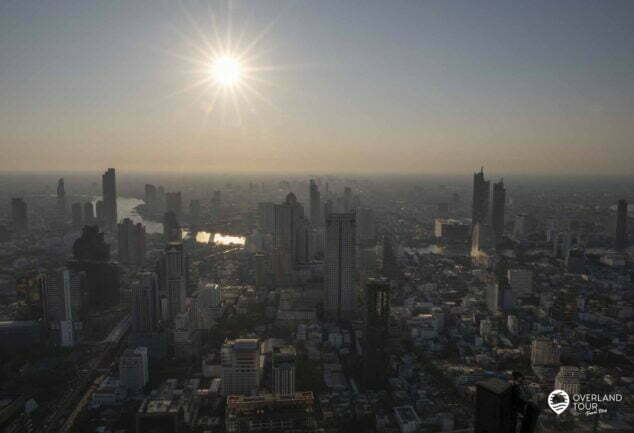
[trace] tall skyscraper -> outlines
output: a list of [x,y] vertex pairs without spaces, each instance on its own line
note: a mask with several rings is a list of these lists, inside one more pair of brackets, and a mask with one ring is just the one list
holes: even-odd
[[617,208],[616,234],[615,239],[615,249],[620,251],[625,249],[628,245],[628,234],[627,230],[628,210],[628,204],[626,200],[619,200]]
[[78,228],[80,228],[84,222],[83,219],[82,205],[79,203],[73,203],[71,207],[72,223],[73,227]]
[[344,213],[348,213],[352,211],[352,191],[350,187],[346,187],[344,188],[343,201],[343,207],[342,212]]
[[59,178],[57,185],[57,210],[59,218],[64,222],[66,218],[66,207],[67,209],[66,196],[64,182],[64,178]]
[[115,168],[109,168],[102,176],[102,185],[103,205],[104,221],[107,227],[115,227],[118,221],[117,214],[117,197]]
[[176,217],[180,219],[182,215],[182,195],[180,191],[178,192],[170,192],[166,193],[165,197],[166,201],[166,212],[173,212],[176,216]]
[[483,169],[482,167],[480,173],[474,173],[473,182],[473,193],[472,216],[472,225],[479,223],[485,224],[487,220],[490,192],[490,182],[485,179]]
[[492,227],[496,243],[500,242],[504,234],[505,214],[506,191],[503,180],[493,185],[492,210]]
[[138,347],[135,349],[126,349],[119,359],[119,370],[120,384],[128,390],[128,392],[135,393],[140,392],[149,380],[149,374],[148,351],[146,347]]
[[364,382],[366,387],[372,389],[379,389],[384,383],[385,373],[388,361],[388,356],[386,350],[386,341],[388,337],[390,309],[390,281],[385,278],[369,278],[366,284],[365,291],[366,303],[366,329],[364,353]]
[[176,216],[173,212],[165,212],[163,220],[163,237],[166,242],[180,242],[182,239],[182,235],[180,225]]
[[92,202],[85,202],[83,206],[83,208],[84,224],[89,225],[94,224],[95,222],[95,217],[94,208]]
[[308,228],[304,221],[304,213],[302,205],[298,202],[295,195],[292,192],[287,195],[285,202],[282,204],[275,205],[274,246],[282,256],[286,268],[291,269],[296,266],[296,264],[305,262],[307,258],[305,253],[310,250],[308,244],[310,237],[306,233]]
[[385,235],[383,240],[382,257],[383,255],[381,274],[385,277],[392,280],[397,279],[399,275],[398,262],[396,252],[393,245],[391,235]]
[[275,347],[272,357],[273,381],[273,389],[275,394],[282,395],[293,395],[295,391],[296,351],[294,347],[290,345]]
[[326,249],[324,282],[327,299],[326,310],[330,316],[339,320],[349,316],[355,309],[356,248],[356,222],[354,214],[348,213],[339,214],[331,213],[326,220]]
[[358,231],[357,232],[358,240],[360,244],[374,243],[376,239],[375,227],[374,220],[374,214],[372,209],[359,207],[355,209],[357,224]]
[[12,198],[11,203],[11,213],[13,226],[13,230],[22,232],[28,230],[28,218],[27,205],[25,201],[21,198]]
[[226,341],[221,348],[221,370],[223,394],[227,396],[232,394],[253,395],[256,393],[260,383],[260,358],[259,341],[256,339],[239,339]]
[[311,224],[316,227],[323,225],[322,211],[321,204],[321,199],[319,189],[314,179],[311,179],[309,191],[310,195],[310,212]]
[[144,201],[147,207],[148,213],[153,213],[157,211],[157,190],[155,186],[150,184],[145,184],[144,191]]
[[183,248],[183,244],[179,242],[171,242],[166,247],[162,257],[159,261],[160,291],[161,301],[161,316],[164,320],[173,321],[179,313],[183,312],[185,307],[187,280],[187,258]]
[[125,218],[122,222],[118,224],[118,254],[120,263],[135,265],[140,265],[145,261],[146,239],[145,240],[146,234],[145,227],[140,223],[134,224],[131,219]]
[[48,328],[55,333],[59,332],[60,345],[67,347],[74,346],[77,339],[75,329],[79,328],[78,323],[85,307],[85,277],[84,273],[72,271],[66,268],[60,268],[53,272],[40,276],[39,283],[41,289],[44,320]]
[[132,286],[132,328],[135,333],[151,333],[156,330],[160,318],[159,289],[158,277],[156,273],[152,272],[145,272],[140,275],[141,281]]

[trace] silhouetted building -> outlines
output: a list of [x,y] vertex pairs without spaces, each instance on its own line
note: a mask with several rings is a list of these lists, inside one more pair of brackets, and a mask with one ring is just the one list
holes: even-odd
[[95,223],[95,217],[94,208],[92,202],[88,202],[84,203],[83,208],[84,224],[89,225],[91,225]]
[[[514,384],[495,378],[491,378],[476,384],[476,395],[474,433],[534,433],[539,415],[539,409],[532,403],[527,401],[522,397],[521,384]],[[521,413],[521,422],[518,427],[518,417]]]
[[136,333],[151,333],[157,330],[160,317],[159,285],[157,274],[152,272],[145,272],[140,275],[142,280],[133,285],[132,290],[132,330]]
[[96,218],[99,224],[102,224],[105,220],[105,213],[104,204],[103,200],[98,200],[95,205],[95,210]]
[[11,201],[11,212],[13,227],[14,231],[26,231],[28,228],[28,218],[27,205],[25,201],[21,198],[13,198]]
[[619,200],[617,207],[616,233],[615,240],[615,249],[620,251],[625,249],[628,245],[628,234],[627,230],[628,214],[628,204],[626,200]]
[[355,209],[356,218],[357,224],[357,234],[358,240],[360,244],[365,244],[374,243],[376,240],[375,226],[374,219],[374,214],[372,209],[359,207]]
[[356,222],[354,214],[348,213],[339,214],[331,212],[326,221],[326,249],[324,282],[327,299],[326,310],[330,316],[339,320],[349,317],[356,307],[355,302],[356,245]]
[[81,328],[81,316],[85,313],[86,303],[86,297],[85,274],[81,272],[76,272],[66,268],[61,268],[53,272],[39,276],[39,284],[41,288],[44,319],[48,329],[55,335],[61,345],[67,347],[73,347],[78,339],[78,333]]
[[164,253],[158,262],[158,269],[161,305],[161,318],[168,321],[173,321],[177,315],[185,310],[185,306],[187,282],[187,266],[188,260],[181,242],[171,242],[166,245]]
[[314,227],[322,226],[324,221],[322,217],[321,199],[319,189],[314,179],[311,179],[309,191],[310,195],[310,214],[311,222]]
[[390,235],[385,235],[383,240],[383,244],[382,255],[383,256],[381,274],[385,277],[391,280],[398,279],[399,275],[398,260],[393,244],[392,239]]
[[492,209],[492,219],[491,223],[495,239],[496,244],[500,242],[504,234],[505,218],[506,190],[502,179],[500,182],[493,184]]
[[118,221],[117,212],[117,200],[116,179],[115,168],[109,168],[102,176],[103,213],[103,218],[107,227],[114,227]]
[[182,239],[182,235],[180,225],[176,216],[175,212],[168,212],[164,214],[163,223],[163,237],[166,242],[180,242]]
[[166,206],[166,212],[173,212],[176,216],[176,217],[180,219],[182,215],[182,196],[181,192],[169,192],[165,194]]
[[293,395],[295,392],[296,360],[296,351],[294,347],[290,345],[275,347],[272,355],[273,387],[274,393],[278,395]]
[[140,223],[134,224],[131,219],[125,218],[118,226],[118,251],[119,261],[122,263],[134,265],[142,265],[145,259],[146,241],[146,236],[145,227]]
[[487,217],[489,208],[490,186],[490,182],[485,179],[483,169],[482,167],[480,173],[474,173],[473,182],[473,192],[472,215],[472,225],[479,223],[485,224],[487,221]]
[[58,216],[62,221],[66,221],[66,212],[67,208],[65,188],[64,183],[64,178],[59,178],[57,185],[57,210]]
[[[307,243],[309,240],[306,234],[307,226],[303,223],[304,215],[303,207],[297,200],[295,195],[292,192],[287,195],[284,203],[275,205],[274,246],[282,256],[282,260],[286,261],[285,268],[292,269],[299,263],[304,263],[306,260]],[[298,245],[298,238],[301,234],[304,245]]]
[[72,223],[73,227],[78,228],[82,227],[83,221],[83,216],[82,207],[80,203],[73,203],[71,207]]
[[158,211],[157,206],[157,190],[155,186],[150,184],[145,184],[144,191],[144,201],[147,207],[148,213],[152,214]]
[[366,329],[364,353],[364,383],[367,388],[372,389],[378,389],[382,388],[385,382],[386,375],[385,373],[388,366],[388,355],[386,351],[386,344],[389,334],[390,298],[390,281],[385,278],[369,278],[366,284],[365,291],[366,305]]

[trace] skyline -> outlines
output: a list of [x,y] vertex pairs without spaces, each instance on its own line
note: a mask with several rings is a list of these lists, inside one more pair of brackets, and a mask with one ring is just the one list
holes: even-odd
[[[0,70],[0,149],[4,155],[0,171],[95,171],[107,166],[127,171],[377,173],[467,174],[482,165],[492,172],[508,174],[548,174],[629,175],[634,164],[634,127],[630,121],[634,106],[634,91],[629,84],[634,76],[632,23],[634,4],[623,2],[598,3],[586,1],[538,2],[528,4],[494,1],[476,6],[468,2],[384,3],[281,2],[221,2],[200,4],[142,3],[116,5],[69,2],[56,7],[29,2],[0,5],[0,21],[8,36],[0,41],[3,66]],[[260,94],[241,101],[238,115],[223,120],[218,111],[208,114],[205,91],[191,87],[198,79],[188,60],[204,47],[226,37],[229,15],[236,34],[244,30],[243,46],[253,45],[255,90]]]

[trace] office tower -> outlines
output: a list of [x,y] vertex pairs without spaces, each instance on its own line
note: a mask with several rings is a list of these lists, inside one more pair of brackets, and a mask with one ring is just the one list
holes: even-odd
[[152,333],[157,329],[160,318],[159,287],[158,275],[153,272],[145,272],[140,275],[141,281],[132,286],[132,330],[136,333]]
[[189,221],[191,226],[193,227],[197,227],[200,222],[200,213],[201,209],[200,202],[199,200],[191,200],[189,206]]
[[338,210],[343,213],[348,213],[352,211],[352,191],[350,187],[345,187],[344,189],[343,200],[343,204],[342,209]]
[[96,218],[99,223],[103,223],[105,220],[105,213],[104,204],[103,200],[98,200],[96,203],[95,208]]
[[28,230],[28,220],[27,205],[25,201],[21,198],[12,198],[11,203],[11,212],[13,227],[14,231],[20,231],[22,232]]
[[119,377],[121,386],[127,389],[131,393],[137,393],[141,391],[149,381],[149,375],[148,352],[146,347],[138,347],[135,349],[126,349],[121,356],[119,360]]
[[385,278],[369,278],[366,283],[365,291],[366,305],[366,330],[364,352],[364,378],[365,386],[370,389],[380,389],[385,381],[385,372],[388,366],[388,355],[386,351],[386,347],[389,331],[390,301],[390,281]]
[[580,383],[581,372],[579,368],[574,366],[561,366],[557,375],[555,379],[555,389],[560,389],[566,391],[571,398],[573,395],[581,393],[581,381]]
[[472,216],[472,225],[476,225],[478,223],[486,224],[488,212],[490,191],[490,182],[485,179],[483,169],[482,167],[480,173],[474,173],[473,182],[473,193]]
[[330,316],[339,320],[347,318],[355,309],[356,252],[355,248],[356,240],[356,223],[354,214],[346,213],[342,214],[331,213],[326,220],[326,249],[324,282],[327,299],[326,310]]
[[222,345],[221,352],[221,371],[223,395],[227,396],[235,394],[250,395],[255,395],[259,386],[261,374],[260,367],[260,356],[259,341],[256,339],[239,339],[235,340],[228,340]]
[[199,329],[208,330],[214,325],[216,320],[221,316],[221,302],[220,289],[218,285],[209,283],[194,293],[191,298],[191,322],[194,329]]
[[310,220],[311,224],[315,227],[323,225],[323,219],[321,215],[322,211],[321,206],[321,201],[319,189],[314,179],[311,179],[309,191],[310,195]]
[[513,386],[509,383],[495,378],[491,378],[476,384],[476,395],[474,433],[515,433],[517,426],[517,411],[515,408],[515,399]]
[[528,296],[532,294],[533,278],[533,271],[526,269],[509,269],[507,273],[507,277],[511,288],[516,297],[523,296]]
[[301,264],[308,263],[313,256],[312,233],[311,227],[309,221],[301,216],[297,222],[297,226],[295,230],[295,264]]
[[118,221],[117,214],[117,203],[116,176],[114,168],[109,168],[102,176],[103,213],[105,223],[107,227],[114,227]]
[[398,261],[396,253],[393,244],[392,239],[390,235],[385,235],[383,240],[382,257],[382,265],[381,274],[385,277],[391,280],[398,279],[399,275]]
[[296,349],[290,345],[275,347],[272,355],[273,383],[273,389],[275,394],[289,396],[295,393]]
[[82,207],[80,203],[73,203],[71,207],[72,223],[73,227],[78,228],[82,226],[83,222]]
[[83,226],[82,235],[73,243],[73,259],[68,261],[68,267],[76,271],[82,271],[86,273],[86,284],[90,308],[98,310],[115,305],[119,302],[119,271],[117,265],[110,261],[110,246],[105,242],[104,235],[97,226]]
[[163,223],[163,237],[166,242],[180,242],[182,239],[182,235],[180,225],[176,216],[174,212],[168,212],[164,214]]
[[93,204],[90,202],[85,202],[83,206],[83,208],[84,224],[89,225],[94,224],[95,222],[95,216]]
[[48,328],[55,332],[59,332],[60,344],[65,347],[73,347],[77,339],[75,329],[79,327],[79,321],[85,307],[84,303],[85,297],[85,274],[65,268],[61,268],[55,271],[39,277],[39,284],[41,289],[44,320]]
[[122,263],[132,265],[142,265],[145,259],[146,239],[146,234],[145,227],[140,223],[134,224],[131,219],[125,218],[122,222],[118,224],[118,251],[119,261]]
[[157,190],[155,186],[150,184],[145,184],[144,191],[144,201],[146,205],[147,209],[150,214],[154,213],[158,210],[157,207]]
[[[282,204],[275,205],[274,247],[283,255],[289,269],[293,268],[297,263],[305,263],[307,260],[306,254],[308,246],[309,238],[306,233],[308,228],[304,221],[304,213],[302,205],[298,202],[295,195],[292,192],[287,195],[285,202]],[[300,234],[304,243],[298,241]]]
[[504,234],[505,214],[506,190],[502,179],[493,185],[492,204],[492,219],[491,223],[496,244],[501,241]]
[[624,250],[628,245],[627,221],[628,219],[628,204],[626,200],[618,200],[617,211],[616,231],[615,242],[615,249],[619,251]]
[[537,338],[533,340],[531,347],[531,364],[534,366],[552,366],[559,365],[560,359],[560,348],[551,340],[547,338]]
[[183,244],[179,242],[169,242],[166,247],[162,257],[159,260],[159,278],[161,302],[161,318],[168,321],[173,321],[177,315],[183,312],[185,307],[187,280],[187,258],[183,248]]
[[66,207],[67,209],[66,196],[64,182],[64,178],[59,178],[57,185],[57,210],[59,218],[65,221],[66,217]]
[[374,242],[376,238],[374,219],[374,214],[372,209],[359,207],[355,209],[356,218],[357,222],[357,232],[358,240],[360,244],[366,244]]
[[268,202],[259,202],[258,205],[258,226],[260,230],[264,233],[274,233],[275,227],[275,204]]
[[269,432],[281,432],[316,433],[324,430],[319,428],[316,418],[315,399],[312,392],[299,392],[292,395],[284,396],[273,394],[263,394],[252,397],[237,395],[229,396],[226,401],[225,418],[226,433]]
[[174,213],[176,217],[180,219],[182,215],[182,196],[181,192],[169,192],[165,194],[166,207],[166,211]]

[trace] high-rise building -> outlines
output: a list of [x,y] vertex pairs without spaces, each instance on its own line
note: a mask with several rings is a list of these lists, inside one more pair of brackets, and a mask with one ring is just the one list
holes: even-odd
[[97,219],[99,223],[103,223],[105,220],[105,213],[104,204],[103,200],[98,200],[95,205],[95,209],[96,219]]
[[115,227],[115,225],[118,221],[117,212],[117,200],[116,179],[115,168],[109,168],[102,176],[103,213],[105,223],[107,227]]
[[357,222],[357,232],[358,240],[360,244],[365,244],[374,242],[376,240],[376,236],[373,210],[369,208],[364,208],[360,207],[355,209],[356,218]]
[[180,242],[182,239],[182,234],[180,225],[176,216],[174,212],[165,212],[163,220],[163,237],[166,242]]
[[[295,195],[292,192],[287,195],[285,202],[282,204],[275,205],[274,246],[283,256],[288,269],[292,269],[296,264],[305,262],[307,258],[305,253],[310,246],[305,244],[309,242],[309,237],[305,235],[308,228],[303,222],[304,216],[303,206],[297,200]],[[298,245],[298,238],[300,234],[305,243],[301,245]],[[298,246],[302,248],[298,249]]]
[[191,298],[191,322],[194,329],[200,329],[209,330],[214,324],[221,314],[221,298],[220,287],[216,284],[209,283],[194,293]]
[[145,272],[140,275],[141,281],[132,286],[132,330],[136,333],[151,333],[156,331],[160,318],[159,286],[157,274],[152,272]]
[[26,231],[28,228],[28,220],[27,205],[25,201],[21,198],[12,198],[11,203],[11,212],[13,227],[15,231]]
[[505,216],[506,190],[502,179],[493,185],[492,204],[492,219],[491,223],[496,243],[500,242],[504,234]]
[[121,263],[133,265],[142,265],[145,259],[146,239],[146,234],[145,227],[140,223],[134,224],[131,219],[125,218],[122,222],[118,224],[118,252],[119,260]]
[[533,340],[531,347],[531,364],[534,366],[552,366],[559,365],[560,359],[560,347],[548,338],[537,338]]
[[180,219],[182,215],[182,195],[180,191],[178,192],[169,192],[165,194],[166,206],[166,212],[173,212],[176,216],[176,217]]
[[84,224],[89,225],[94,224],[95,222],[95,217],[94,208],[92,202],[85,202],[83,206],[83,208]]
[[580,379],[581,375],[581,371],[578,367],[572,366],[561,366],[557,375],[555,379],[555,389],[560,389],[566,391],[570,397],[576,394],[581,394],[581,384]]
[[517,426],[517,412],[514,407],[513,386],[509,383],[496,378],[492,378],[485,381],[477,383],[476,388],[475,418],[474,433],[515,433]]
[[57,210],[59,218],[64,222],[66,218],[66,211],[67,205],[66,200],[66,196],[64,182],[64,178],[59,178],[57,185]]
[[510,286],[513,292],[517,297],[522,296],[527,296],[531,295],[532,291],[533,281],[533,274],[532,270],[526,269],[509,269],[507,276]]
[[390,235],[385,235],[383,240],[382,257],[382,265],[381,274],[385,277],[391,280],[397,279],[399,276],[398,258]]
[[310,184],[309,190],[310,196],[310,214],[311,224],[315,227],[323,225],[320,191],[314,179],[310,179]]
[[121,356],[119,360],[119,372],[120,384],[132,393],[137,393],[141,391],[149,381],[149,375],[148,352],[146,347],[138,347],[134,349],[126,349]]
[[515,219],[514,223],[513,234],[513,238],[518,242],[522,242],[526,240],[528,235],[528,214],[518,214]]
[[181,242],[172,242],[167,245],[163,254],[158,263],[159,267],[159,280],[161,303],[161,318],[172,322],[176,316],[184,311],[185,307],[187,280],[187,257]]
[[353,213],[331,213],[326,220],[326,248],[324,282],[327,299],[326,310],[330,316],[339,320],[349,316],[355,309],[356,249],[356,221]]
[[66,347],[73,347],[77,339],[75,330],[81,327],[79,324],[81,315],[85,307],[85,295],[84,291],[85,285],[85,275],[65,268],[61,268],[55,271],[39,277],[39,284],[41,288],[44,320],[48,328],[54,332],[59,332],[60,344]]
[[221,349],[221,370],[223,394],[227,396],[235,394],[250,395],[255,395],[260,384],[261,372],[259,340],[255,339],[239,339],[235,340],[229,340],[224,343]]
[[296,351],[294,347],[290,345],[275,347],[272,355],[273,383],[273,389],[275,394],[282,395],[293,395],[295,391]]
[[83,216],[82,205],[79,203],[73,203],[71,207],[72,223],[73,227],[78,228],[82,227],[83,221]]
[[483,169],[482,167],[480,173],[474,173],[473,182],[473,193],[472,216],[472,225],[479,223],[485,224],[487,221],[488,210],[489,206],[490,188],[490,182],[485,179]]
[[149,212],[153,214],[153,213],[157,212],[157,190],[155,186],[150,184],[145,184],[144,191],[144,201],[146,205]]
[[380,389],[384,384],[385,374],[388,364],[388,355],[386,351],[386,347],[389,331],[390,301],[390,281],[385,278],[369,278],[366,283],[365,291],[366,305],[366,329],[364,353],[364,382],[366,387],[372,389]]
[[352,191],[350,187],[346,187],[344,188],[343,199],[343,204],[342,209],[339,210],[343,213],[348,213],[352,211]]
[[628,210],[628,204],[626,200],[619,200],[617,207],[616,233],[615,240],[615,249],[620,251],[625,249],[628,245],[628,234],[627,230]]

